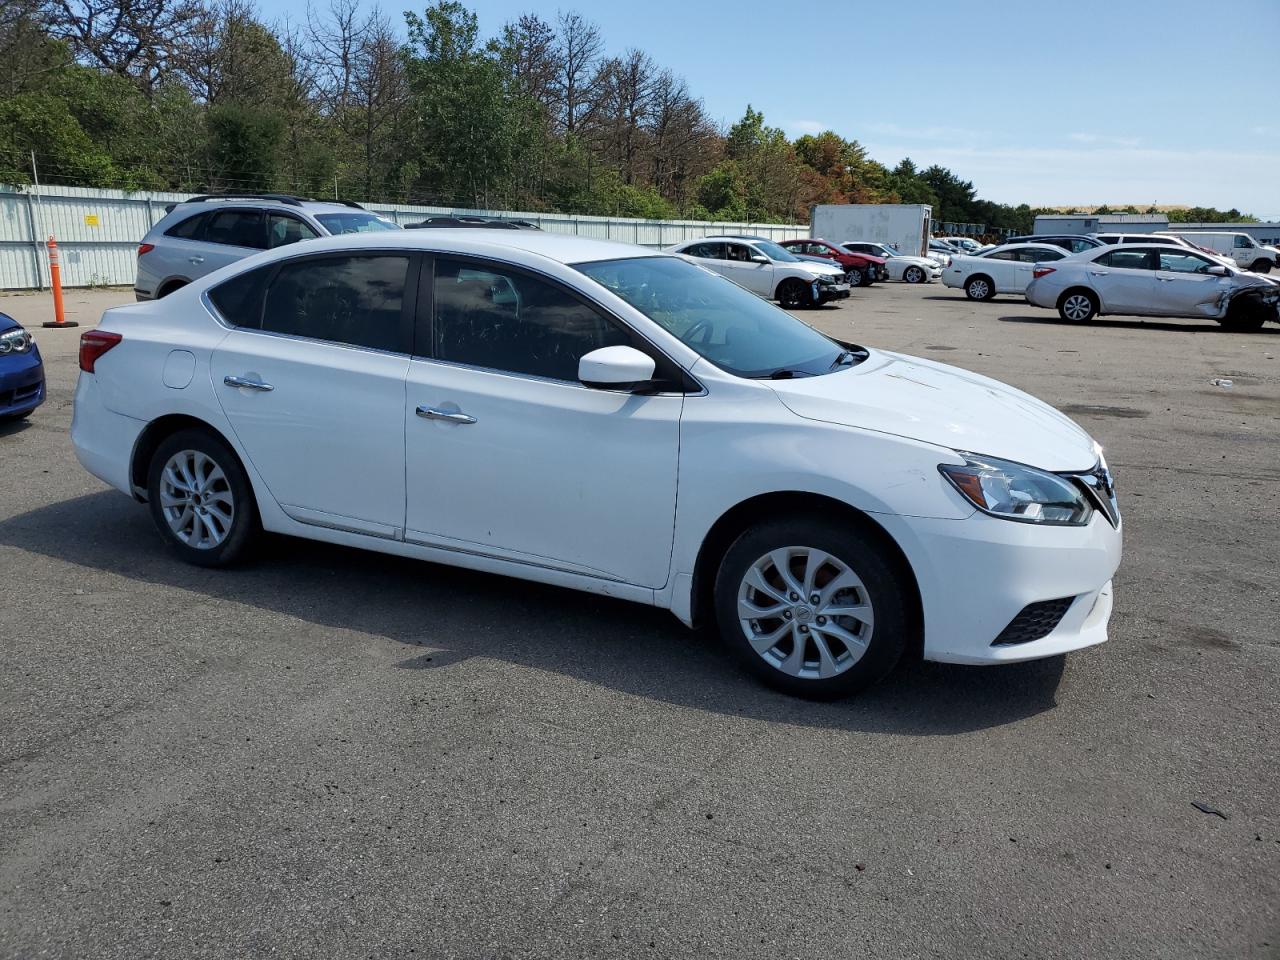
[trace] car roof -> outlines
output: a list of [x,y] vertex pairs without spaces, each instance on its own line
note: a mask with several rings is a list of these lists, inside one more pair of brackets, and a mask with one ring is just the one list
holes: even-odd
[[1058,245],[1037,242],[1025,241],[1013,241],[1007,243],[996,245],[984,252],[991,252],[995,250],[1012,249],[1023,249],[1025,248],[1050,250],[1058,252],[1062,252],[1062,248]]
[[[308,240],[305,245],[305,253],[342,252],[365,249],[413,251],[466,254],[501,259],[504,251],[518,250],[564,264],[652,256],[670,256],[662,251],[616,241],[530,230],[479,230],[472,228],[440,228],[423,230],[387,231],[339,235]],[[293,245],[274,249],[297,254],[304,252]]]
[[247,195],[207,195],[194,197],[173,204],[169,211],[185,213],[199,210],[226,209],[244,206],[277,208],[285,210],[320,210],[328,212],[355,211],[367,213],[373,213],[354,201],[308,199],[281,194]]

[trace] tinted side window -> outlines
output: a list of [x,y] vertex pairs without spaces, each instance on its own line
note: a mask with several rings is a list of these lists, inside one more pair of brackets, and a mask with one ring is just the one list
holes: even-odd
[[724,259],[724,244],[712,242],[696,244],[685,249],[684,253],[689,256],[706,259]]
[[364,347],[394,351],[403,350],[402,310],[409,260],[407,256],[383,255],[364,255],[345,257],[325,257],[284,263],[271,284],[266,298],[262,328],[269,331]]
[[273,270],[273,265],[268,265],[238,275],[209,290],[209,297],[223,319],[228,323],[238,327],[259,328],[261,323],[263,298],[266,288],[266,282]]
[[267,248],[273,248],[286,245],[304,240],[317,238],[318,234],[306,223],[288,214],[270,213],[268,217],[267,230]]
[[185,239],[196,239],[199,235],[201,226],[207,214],[197,214],[178,223],[166,230],[165,235],[171,237]]
[[577,382],[580,357],[603,346],[631,345],[631,336],[588,305],[547,282],[495,267],[481,267],[441,258],[436,260],[434,286],[434,355],[436,359],[502,371]]
[[1116,249],[1098,258],[1095,262],[1101,265],[1121,269],[1131,269],[1154,270],[1153,256],[1149,251]]
[[1063,250],[1035,250],[1031,251],[1032,257],[1032,262],[1039,262],[1054,261],[1062,259],[1068,254]]
[[726,244],[727,250],[727,259],[740,262],[750,262],[752,256],[755,251],[751,248],[742,244],[730,243]]
[[261,212],[256,210],[227,210],[214,213],[209,216],[201,237],[204,241],[216,243],[251,248],[263,248],[265,241],[263,234]]
[[992,254],[986,259],[997,260],[1012,261],[1017,259],[1017,251],[1000,251]]
[[1252,248],[1253,244],[1250,239],[1244,236],[1237,236],[1233,238],[1233,247],[1239,249],[1245,249]]

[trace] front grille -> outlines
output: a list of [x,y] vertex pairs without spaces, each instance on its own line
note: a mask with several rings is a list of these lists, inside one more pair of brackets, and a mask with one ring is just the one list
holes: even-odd
[[1076,598],[1072,596],[1029,604],[1013,619],[993,642],[992,645],[1015,645],[1042,639],[1054,630]]

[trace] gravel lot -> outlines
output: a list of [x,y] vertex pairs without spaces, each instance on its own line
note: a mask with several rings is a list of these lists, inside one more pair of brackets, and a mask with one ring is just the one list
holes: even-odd
[[[770,693],[737,671],[709,637],[686,632],[670,614],[590,596],[301,541],[273,540],[252,567],[220,573],[174,565],[143,510],[80,469],[68,441],[78,331],[35,331],[47,361],[51,398],[26,425],[0,428],[0,956],[17,958],[470,957],[1246,958],[1280,956],[1280,601],[1280,326],[1252,335],[1221,333],[1214,323],[1110,318],[1092,327],[1073,327],[1012,297],[975,305],[936,285],[880,285],[803,318],[845,338],[954,363],[1014,383],[1067,411],[1107,446],[1125,514],[1126,544],[1109,644],[1056,661],[992,669],[911,664],[856,701],[815,705]],[[129,291],[68,292],[69,312],[88,324]],[[0,295],[0,309],[32,325],[52,314],[47,297]]]

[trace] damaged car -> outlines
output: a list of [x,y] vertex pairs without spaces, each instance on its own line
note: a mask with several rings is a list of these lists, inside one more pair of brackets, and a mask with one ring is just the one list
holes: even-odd
[[1147,246],[1128,244],[1092,249],[1055,262],[1038,266],[1026,291],[1026,299],[1035,306],[1057,310],[1066,322],[1085,323],[1102,314],[1117,314],[1214,320],[1228,330],[1255,331],[1268,321],[1280,322],[1280,282],[1262,275],[1240,271],[1198,251],[1153,243]]

